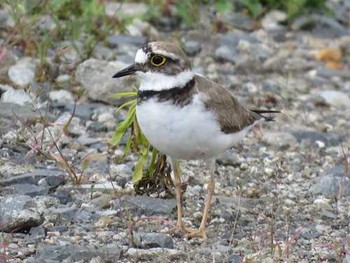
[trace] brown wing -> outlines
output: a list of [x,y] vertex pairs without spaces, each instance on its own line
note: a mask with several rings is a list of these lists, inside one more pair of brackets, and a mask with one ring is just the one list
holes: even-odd
[[218,122],[220,123],[222,131],[227,134],[237,132],[248,126],[252,125],[254,122],[264,117],[263,116],[247,109],[243,106],[240,103],[230,92],[218,84],[200,76],[196,75],[195,77],[196,83],[196,90],[199,92],[204,94],[207,98],[205,102],[205,106],[210,110],[216,113]]

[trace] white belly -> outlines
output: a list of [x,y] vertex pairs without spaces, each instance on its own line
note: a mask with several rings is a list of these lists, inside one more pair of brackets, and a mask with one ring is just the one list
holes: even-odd
[[223,152],[237,142],[243,139],[250,127],[248,127],[238,133],[230,134],[225,134],[221,131],[213,113],[205,110],[203,103],[198,98],[199,95],[196,95],[191,103],[184,107],[176,106],[170,102],[157,102],[152,98],[137,105],[136,111],[137,119],[142,131],[153,146],[163,153],[177,159],[205,159],[214,157]]

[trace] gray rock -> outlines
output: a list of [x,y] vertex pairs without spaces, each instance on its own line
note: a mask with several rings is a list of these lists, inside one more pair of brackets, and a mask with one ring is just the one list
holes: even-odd
[[57,24],[53,18],[49,15],[43,15],[45,16],[40,16],[36,23],[36,25],[40,30],[45,31],[49,31],[54,30],[57,26]]
[[49,93],[49,98],[53,101],[65,103],[70,103],[74,102],[74,98],[71,92],[70,92],[66,90],[54,90]]
[[246,30],[250,30],[254,29],[255,23],[255,21],[248,16],[240,12],[224,12],[221,16],[221,18],[224,23],[229,25],[235,28]]
[[317,76],[325,78],[330,78],[339,77],[350,80],[350,70],[345,69],[343,70],[336,70],[326,67],[320,67],[318,68],[317,69]]
[[117,47],[120,45],[133,45],[139,47],[144,46],[142,45],[146,44],[147,40],[145,37],[141,36],[120,35],[119,35],[112,35],[107,38],[109,46],[113,48]]
[[32,103],[33,101],[29,95],[22,89],[14,89],[11,87],[7,85],[0,85],[1,86],[0,89],[6,89],[6,91],[2,94],[1,99],[0,101],[4,103],[14,103],[23,106],[23,105]]
[[45,179],[50,187],[54,188],[63,183],[65,173],[59,170],[39,169],[36,170],[32,172],[14,176],[13,175],[8,178],[2,179],[0,181],[0,186],[6,186],[14,184],[33,184],[37,185],[38,183],[41,179]]
[[36,258],[37,262],[49,262],[53,261],[62,262],[77,262],[88,261],[95,257],[101,257],[105,261],[115,262],[120,259],[122,254],[122,250],[118,245],[114,244],[110,244],[103,246],[98,247],[92,246],[86,246],[68,245],[64,246],[60,245],[50,245],[42,244],[38,247]]
[[280,30],[286,27],[281,24],[281,22],[287,21],[287,14],[284,12],[277,10],[273,10],[269,12],[262,18],[261,22],[262,26],[265,30],[270,30],[268,31],[275,30]]
[[312,15],[302,16],[294,20],[290,27],[294,30],[302,30],[306,29],[310,31],[311,29],[313,33],[319,35],[323,37],[333,38],[338,37],[349,35],[350,31],[338,22],[333,18],[329,16],[325,16],[316,14],[310,14]]
[[315,179],[314,185],[311,187],[311,191],[316,194],[321,194],[325,196],[333,196],[331,197],[337,196],[340,194],[343,196],[350,196],[350,185],[349,178],[350,174],[346,176],[344,167],[342,165],[338,165],[326,171],[325,174]]
[[251,46],[249,49],[249,53],[252,57],[253,56],[258,59],[262,62],[263,62],[269,58],[273,55],[273,51],[268,46],[261,44],[253,44],[255,45],[251,45]]
[[239,41],[244,40],[252,44],[257,44],[261,42],[255,37],[249,34],[247,34],[240,32],[230,32],[228,33],[219,35],[218,39],[220,44],[220,45],[224,45],[234,48],[238,45]]
[[54,222],[56,226],[57,225],[66,224],[66,222],[72,222],[77,221],[76,218],[77,218],[79,213],[83,213],[85,216],[85,212],[81,211],[78,211],[78,208],[74,207],[58,207],[60,208],[51,207],[45,212],[45,216],[50,222]]
[[6,187],[3,189],[3,193],[7,195],[10,194],[15,194],[19,193],[25,195],[29,195],[27,196],[34,197],[39,195],[43,195],[48,193],[48,188],[42,186],[38,186],[33,184],[13,184],[13,185]]
[[174,260],[185,257],[185,252],[180,250],[163,248],[138,249],[134,248],[130,248],[127,252],[127,255],[130,259],[137,260],[137,262],[143,262],[147,260],[153,260],[157,258],[160,258],[170,260]]
[[228,258],[228,263],[241,263],[243,259],[242,258],[241,256],[235,254],[231,254]]
[[121,175],[130,175],[132,174],[132,170],[128,165],[124,164],[111,164],[110,169],[111,176],[114,178]]
[[183,45],[184,51],[185,51],[187,55],[192,56],[196,55],[201,51],[202,47],[201,43],[200,43],[196,41],[184,41],[184,47]]
[[326,103],[332,106],[339,107],[343,107],[350,108],[350,100],[349,95],[343,92],[331,90],[327,90],[319,93],[318,94]]
[[214,58],[218,61],[222,62],[226,62],[227,61],[232,63],[235,64],[237,63],[237,59],[238,55],[236,49],[231,46],[226,45],[222,45],[215,50]]
[[0,118],[3,118],[17,121],[16,116],[15,118],[14,113],[21,119],[30,123],[35,121],[36,120],[40,117],[40,114],[36,111],[34,111],[34,108],[28,105],[23,106],[17,105],[19,104],[10,103],[0,102]]
[[310,225],[310,226],[303,228],[300,232],[300,234],[304,239],[311,240],[315,239],[321,236],[322,235],[316,227],[315,225]]
[[218,156],[217,161],[220,164],[224,165],[228,165],[236,167],[239,167],[241,163],[241,160],[240,160],[238,155],[234,151],[229,149],[230,150],[227,150],[223,153]]
[[317,146],[316,142],[319,141],[325,143],[326,147],[335,146],[340,144],[344,139],[339,135],[332,133],[324,133],[315,131],[299,130],[295,130],[290,133],[297,139],[298,143],[303,142],[303,141],[309,143],[314,144],[312,145]]
[[149,216],[154,215],[168,215],[173,214],[176,208],[176,200],[174,199],[164,199],[154,198],[146,196],[128,196],[121,200],[121,205],[122,207],[126,207],[128,208],[135,213],[141,215],[145,215]]
[[[84,120],[90,120],[92,115],[93,115],[95,109],[102,105],[98,104],[99,103],[88,103],[86,104],[76,104],[75,111],[75,116],[80,118]],[[53,104],[55,108],[62,108],[62,111],[67,111],[71,113],[72,113],[74,108],[74,104],[72,104],[58,103],[57,105]]]
[[36,65],[35,61],[31,58],[22,58],[14,65],[9,68],[8,75],[11,81],[17,85],[23,87],[27,85],[34,80],[35,74]]
[[17,231],[26,230],[39,225],[43,222],[43,218],[41,214],[38,210],[37,204],[27,195],[21,195],[10,195],[0,198],[0,231],[8,232],[12,232]]
[[91,100],[105,102],[111,104],[116,105],[120,104],[123,100],[119,99],[115,99],[111,96],[116,93],[132,90],[131,89],[132,85],[135,85],[135,78],[131,77],[127,78],[123,78],[113,79],[112,76],[118,71],[127,66],[127,65],[121,62],[110,62],[93,59],[89,59],[84,62],[78,66],[76,73],[76,80],[86,89],[87,95]]
[[263,136],[263,140],[268,144],[280,147],[293,146],[297,144],[298,143],[296,138],[291,134],[287,132],[269,131],[264,131]]
[[82,123],[80,119],[81,118],[75,117],[77,116],[72,117],[72,113],[68,112],[64,113],[58,117],[54,124],[49,129],[51,133],[51,134],[45,130],[45,135],[44,133],[43,141],[46,142],[51,145],[53,139],[60,143],[64,141],[68,142],[68,138],[65,138],[61,133],[66,124],[68,124],[67,129],[71,134],[76,135],[85,135],[86,133],[86,128]]
[[97,138],[89,137],[86,135],[82,135],[78,137],[76,141],[78,143],[86,146],[90,146],[94,144],[99,143],[102,141],[102,138]]
[[101,194],[100,196],[89,201],[87,205],[84,205],[87,207],[93,210],[93,211],[105,209],[110,208],[110,203],[112,199],[112,196],[109,194]]
[[168,248],[173,249],[174,245],[173,240],[169,235],[161,233],[135,233],[134,236],[134,241],[137,246],[137,247],[144,248],[156,248],[154,247]]

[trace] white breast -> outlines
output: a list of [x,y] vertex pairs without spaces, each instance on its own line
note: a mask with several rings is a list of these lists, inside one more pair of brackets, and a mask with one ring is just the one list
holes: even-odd
[[251,126],[244,129],[238,133],[228,134],[221,132],[218,122],[216,121],[214,113],[206,110],[200,98],[200,95],[196,95],[191,103],[183,107],[174,105],[171,101],[163,102],[159,102],[152,98],[139,104],[136,109],[137,120],[143,132],[152,145],[161,152],[177,159],[205,159],[214,157],[242,139],[249,130]]

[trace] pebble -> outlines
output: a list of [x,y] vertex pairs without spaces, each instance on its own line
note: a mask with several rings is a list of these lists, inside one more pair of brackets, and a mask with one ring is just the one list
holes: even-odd
[[131,248],[127,250],[127,254],[131,259],[140,261],[147,260],[152,260],[152,259],[161,257],[169,259],[177,259],[185,257],[185,253],[181,251],[174,249],[163,248],[159,248],[141,249]]
[[284,147],[288,146],[288,147],[297,145],[297,139],[291,134],[287,132],[269,131],[264,131],[263,135],[263,139],[266,143],[279,147]]
[[17,104],[23,106],[26,104],[31,104],[33,101],[33,99],[29,96],[27,92],[26,92],[22,89],[14,89],[11,87],[7,85],[0,85],[0,90],[5,90],[5,91],[1,96],[1,97],[0,101],[6,103],[12,103]]
[[350,183],[348,178],[343,176],[336,175],[331,172],[333,170],[328,170],[326,174],[319,177],[315,180],[315,184],[311,187],[311,191],[316,194],[321,194],[327,197],[332,196],[336,196],[340,195],[342,196],[346,196],[350,195]]
[[262,26],[265,30],[271,31],[276,30],[280,30],[286,28],[280,23],[286,21],[287,17],[287,15],[285,12],[277,10],[273,10],[269,12],[262,18],[261,22]]
[[230,46],[224,45],[216,49],[214,58],[218,61],[223,62],[227,61],[231,62],[235,64],[237,61],[237,53],[235,49]]
[[129,197],[125,197],[125,198],[121,200],[123,204],[123,206],[127,206],[132,211],[136,214],[149,216],[156,215],[171,215],[176,209],[176,200],[174,199],[162,199],[145,196],[137,196],[133,197],[131,196]]
[[153,248],[158,247],[172,249],[174,248],[174,245],[173,240],[169,235],[161,233],[142,233],[138,232],[134,234],[134,241],[137,246],[137,247],[144,248]]
[[318,94],[326,103],[330,105],[335,107],[339,107],[350,108],[350,99],[349,95],[343,92],[331,90],[326,90],[328,91],[323,91]]
[[66,90],[54,90],[56,91],[51,91],[49,94],[49,98],[53,101],[64,103],[72,103],[74,102],[74,98],[71,92],[70,92]]
[[34,81],[36,65],[35,61],[31,58],[27,57],[28,58],[23,58],[17,61],[17,63],[9,68],[8,75],[11,81],[15,84],[21,87],[24,87]]

